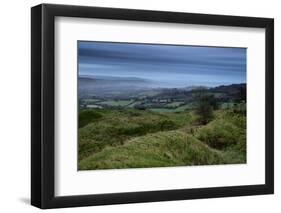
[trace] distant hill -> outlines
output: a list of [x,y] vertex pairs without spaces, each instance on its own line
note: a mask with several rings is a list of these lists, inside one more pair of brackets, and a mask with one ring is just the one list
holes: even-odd
[[240,92],[238,91],[242,88],[246,88],[246,84],[244,83],[240,83],[242,84],[235,84],[227,85],[223,85],[216,87],[208,89],[213,92],[226,93],[235,93]]
[[179,88],[165,89],[158,89],[159,93],[153,97],[168,99],[166,98],[181,99],[182,99],[186,101],[194,99],[193,98],[194,93],[204,90],[207,92],[214,94],[217,98],[222,99],[226,101],[230,99],[234,99],[240,94],[241,90],[246,90],[246,84],[233,84],[229,85],[224,85],[216,87],[210,88],[202,86],[194,87]]
[[150,87],[151,82],[147,80],[139,78],[123,77],[117,77],[99,76],[95,77],[89,76],[81,76],[80,75],[78,85],[79,83],[79,97],[84,97],[84,98],[93,96],[106,97],[119,96],[117,97],[124,96],[129,96],[138,91],[142,91]]
[[92,97],[107,98],[132,98],[148,96],[152,97],[161,98],[175,98],[188,100],[192,98],[192,93],[201,90],[207,90],[211,93],[219,94],[226,99],[230,99],[235,97],[242,89],[246,90],[246,83],[240,84],[223,85],[215,87],[195,86],[190,86],[179,88],[166,88],[156,82],[141,78],[131,77],[125,77],[103,76],[86,76],[79,76],[79,98],[88,98]]

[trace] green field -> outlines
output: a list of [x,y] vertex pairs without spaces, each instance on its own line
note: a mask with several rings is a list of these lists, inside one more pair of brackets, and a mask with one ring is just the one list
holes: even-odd
[[127,106],[130,108],[132,108],[139,104],[141,104],[141,101],[135,101],[131,103]]
[[98,103],[101,104],[115,107],[118,106],[123,106],[121,107],[129,105],[134,101],[126,100],[107,100],[109,101],[105,101]]
[[171,113],[178,112],[182,112],[188,109],[192,109],[192,104],[190,103],[191,104],[186,104],[178,107],[176,108],[149,108],[150,111],[162,113],[170,112]]
[[185,102],[174,101],[176,102],[169,103],[165,106],[169,107],[178,107],[184,103]]
[[171,113],[161,113],[165,111],[152,110],[122,109],[92,109],[80,110],[79,117],[79,157],[78,165],[80,170],[131,168],[156,167],[175,166],[229,164],[246,163],[246,117],[230,110],[218,110],[214,112],[214,119],[206,125],[199,125],[197,122],[197,117],[192,110],[185,110],[191,107],[188,105],[184,105],[175,109],[179,111],[168,111]]
[[99,99],[95,99],[93,98],[91,99],[83,99],[84,103],[89,104],[93,104],[101,101]]

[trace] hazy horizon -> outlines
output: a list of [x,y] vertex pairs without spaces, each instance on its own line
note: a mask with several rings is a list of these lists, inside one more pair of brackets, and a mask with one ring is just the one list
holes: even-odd
[[246,48],[214,47],[190,46],[147,44],[123,43],[78,41],[78,58],[79,76],[105,77],[122,78],[136,78],[146,80],[152,84],[155,83],[154,87],[164,87],[169,88],[195,86],[203,86],[212,87],[214,86],[246,83]]

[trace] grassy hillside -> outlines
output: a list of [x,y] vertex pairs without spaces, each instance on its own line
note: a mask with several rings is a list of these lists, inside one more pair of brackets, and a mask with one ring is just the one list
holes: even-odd
[[191,116],[189,113],[175,114],[170,114],[166,115],[159,113],[137,110],[133,109],[119,110],[97,109],[93,110],[81,110],[79,117],[79,160],[101,150],[107,146],[113,146],[122,145],[127,140],[133,137],[144,135],[148,133],[177,129],[191,121]]
[[245,116],[225,110],[220,110],[216,111],[214,120],[204,126],[199,126],[196,122],[196,117],[192,111],[187,111],[168,113],[155,112],[147,110],[125,109],[120,110],[114,109],[89,109],[80,111],[79,118],[79,170],[123,168],[158,167],[167,166],[206,165],[233,163],[246,163],[246,121]]
[[214,150],[195,138],[187,134],[177,130],[162,132],[149,134],[129,140],[122,146],[105,148],[103,151],[84,159],[80,163],[80,169],[97,169],[120,168],[131,168],[152,167],[175,166],[194,165],[217,164],[225,163],[223,156],[219,151]]

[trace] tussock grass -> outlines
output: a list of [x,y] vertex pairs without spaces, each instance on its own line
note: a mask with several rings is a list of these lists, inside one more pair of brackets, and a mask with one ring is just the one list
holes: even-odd
[[215,120],[200,128],[198,132],[196,133],[196,137],[200,140],[204,142],[209,146],[216,149],[225,151],[226,156],[233,161],[242,162],[246,163],[246,117],[242,115],[229,112],[220,112]]
[[199,125],[196,123],[197,117],[192,111],[187,111],[175,113],[159,113],[146,110],[127,109],[123,110],[101,109],[81,110],[79,117],[79,169],[83,170],[100,169],[130,168],[199,165],[233,164],[242,163],[246,163],[246,116],[225,110],[218,110],[214,112],[214,120],[205,125]]
[[211,147],[218,149],[224,149],[230,146],[236,145],[240,143],[238,142],[244,141],[245,143],[246,125],[246,120],[245,116],[243,116],[231,113],[225,113],[221,115],[215,120],[202,127],[197,133],[196,135],[198,139],[205,142]]
[[[156,132],[171,130],[179,128],[187,123],[192,119],[189,113],[184,113],[180,115],[166,115],[149,111],[131,110],[94,110],[82,111],[79,116],[79,124],[81,121],[81,128],[79,128],[79,161],[93,153],[99,152],[104,148],[108,146],[115,146],[122,145],[127,140],[134,137]],[[86,114],[91,116],[87,119],[84,118]],[[82,118],[80,122],[80,117]]]
[[107,147],[102,151],[89,157],[84,159],[79,162],[79,169],[83,170],[94,169],[103,169],[126,168],[136,168],[153,167],[174,166],[197,165],[220,164],[227,163],[222,153],[213,149],[212,149],[197,139],[183,132],[175,130],[177,131],[171,131],[155,133],[139,137],[134,138],[125,143],[124,145],[116,147]]

